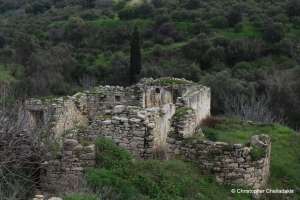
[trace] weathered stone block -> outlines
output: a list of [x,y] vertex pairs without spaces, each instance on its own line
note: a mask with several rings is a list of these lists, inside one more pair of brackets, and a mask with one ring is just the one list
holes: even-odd
[[136,148],[138,144],[137,142],[132,142],[128,144],[130,145],[129,146],[133,148]]
[[112,111],[114,113],[121,113],[125,110],[125,106],[123,105],[118,105],[114,107]]
[[89,145],[91,146],[86,146],[84,147],[84,151],[88,153],[91,153],[95,151],[95,145]]
[[228,164],[228,167],[233,168],[238,168],[238,163],[232,163]]
[[[128,118],[122,117],[121,116],[120,121],[123,123],[128,123],[129,120]],[[129,125],[130,124],[128,124],[128,125]]]
[[251,142],[251,146],[252,144],[255,145],[259,142],[259,136],[258,135],[254,135],[253,137],[252,135]]
[[132,124],[137,124],[141,122],[141,119],[131,118],[130,121]]
[[80,155],[80,159],[85,160],[93,160],[97,157],[96,156],[95,152],[91,153],[88,153]]
[[74,146],[78,145],[78,141],[73,139],[66,139],[63,144],[63,149],[66,150],[72,150]]
[[148,125],[147,123],[147,128],[151,129],[155,128],[156,124],[154,123],[149,123]]
[[241,144],[235,144],[232,146],[236,149],[241,149],[243,145]]
[[249,167],[251,168],[247,168],[246,171],[248,172],[252,172],[256,169],[253,167]]
[[106,120],[102,122],[104,125],[110,125],[111,124],[111,120]]

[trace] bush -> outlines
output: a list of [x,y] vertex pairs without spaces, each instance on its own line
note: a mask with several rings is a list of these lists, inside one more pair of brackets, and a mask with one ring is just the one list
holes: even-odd
[[98,137],[95,141],[94,143],[97,149],[96,165],[107,169],[123,169],[127,167],[131,164],[131,160],[132,158],[130,154],[124,149],[120,147],[117,146],[113,140],[103,137]]
[[90,168],[86,171],[85,175],[88,185],[88,186],[92,188],[93,192],[98,193],[106,194],[106,196],[103,196],[103,199],[131,199],[135,198],[138,194],[138,192],[130,183],[130,182],[119,177],[117,172],[113,170],[109,170],[101,168],[101,169]]
[[169,45],[174,43],[174,40],[171,38],[166,38],[164,41],[165,46],[166,45]]
[[168,14],[160,14],[155,16],[155,20],[157,25],[160,25],[169,21],[170,19],[170,18]]
[[172,118],[177,117],[178,117],[182,116],[186,114],[188,110],[193,110],[193,108],[189,107],[182,107],[178,109],[177,109],[173,115]]
[[127,20],[136,18],[137,16],[135,11],[134,8],[130,7],[126,8],[125,8],[121,10],[118,12],[118,16],[120,19],[121,20]]
[[241,32],[244,27],[243,23],[240,22],[238,23],[234,26],[234,30],[236,33]]
[[152,41],[148,40],[146,40],[145,42],[144,40],[142,47],[143,49],[147,49],[153,47],[153,45],[154,45]]
[[215,17],[211,19],[211,22],[215,28],[227,28],[229,26],[228,21],[224,16],[219,16],[221,17]]
[[106,58],[110,58],[112,56],[112,52],[111,51],[107,51],[103,53],[103,57]]
[[202,131],[207,138],[212,141],[218,141],[219,136],[219,132],[211,128],[205,127],[201,127],[202,129]]
[[76,193],[78,194],[68,195],[61,198],[64,200],[101,200],[101,196],[100,198],[99,196],[95,194],[81,193]]
[[250,155],[252,160],[255,161],[259,160],[261,158],[266,154],[266,150],[262,147],[260,147],[254,146],[250,151]]
[[89,142],[85,140],[82,142],[82,146],[88,146],[89,144]]
[[153,47],[153,51],[152,52],[154,56],[161,56],[163,52],[163,48],[162,45],[158,44],[157,44]]

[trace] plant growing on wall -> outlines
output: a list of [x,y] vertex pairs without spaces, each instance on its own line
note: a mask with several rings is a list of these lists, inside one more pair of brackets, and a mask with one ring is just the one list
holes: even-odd
[[251,147],[253,147],[250,151],[250,155],[253,161],[256,161],[263,157],[266,153],[266,151],[263,147],[253,146]]

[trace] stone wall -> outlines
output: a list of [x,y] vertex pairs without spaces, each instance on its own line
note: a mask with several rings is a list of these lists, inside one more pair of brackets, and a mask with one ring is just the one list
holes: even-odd
[[20,111],[19,114],[23,116],[25,112],[25,117],[20,117],[19,120],[25,120],[28,122],[19,124],[27,124],[27,127],[22,128],[36,128],[39,126],[48,126],[53,138],[56,138],[62,135],[67,130],[81,125],[86,126],[87,124],[86,96],[87,95],[81,93],[79,97],[77,93],[76,95],[63,98],[57,98],[43,101],[39,100],[27,100],[25,104],[26,104],[26,111]]
[[196,117],[196,121],[200,122],[202,119],[209,115],[210,115],[210,109],[211,95],[210,88],[203,86],[199,85],[201,86],[194,86],[181,97],[180,96],[177,100],[177,104],[179,107],[184,106],[190,107],[194,109],[195,111]]
[[87,97],[87,109],[89,122],[91,123],[95,120],[100,116],[105,113],[106,110],[110,110],[114,108],[116,105],[135,106],[140,106],[140,93],[138,93],[138,89],[133,87],[131,88],[125,88],[117,86],[100,86],[98,87],[97,87],[96,91],[89,91],[86,93]]
[[96,155],[95,150],[95,146],[93,145],[84,146],[76,140],[72,139],[67,139],[63,141],[60,149],[52,160],[48,161],[43,164],[40,179],[40,183],[42,188],[46,191],[53,194],[62,195],[66,194],[71,191],[73,191],[74,187],[80,187],[80,179],[82,179],[84,170],[89,167],[93,167],[95,164],[95,159]]
[[[252,137],[251,143],[247,146],[240,144],[229,145],[224,142],[215,142],[204,140],[203,141],[189,138],[180,140],[176,140],[175,138],[167,138],[168,146],[168,156],[171,157],[178,154],[182,160],[198,163],[200,167],[215,174],[218,182],[229,184],[240,184],[254,187],[255,188],[259,188],[265,185],[269,177],[270,157],[271,144],[269,136],[263,134],[263,138],[260,141],[257,135]],[[257,147],[265,148],[265,152],[259,160],[254,160],[250,155],[250,151]]]
[[177,134],[181,138],[185,138],[194,135],[195,132],[199,123],[197,120],[197,118],[195,110],[189,109],[191,110],[187,110],[185,114],[177,116],[175,116],[170,119],[172,128],[171,131]]

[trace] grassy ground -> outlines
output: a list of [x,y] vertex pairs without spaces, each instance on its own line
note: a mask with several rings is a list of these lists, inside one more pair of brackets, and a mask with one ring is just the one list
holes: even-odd
[[267,187],[271,189],[293,189],[296,193],[292,195],[271,194],[262,196],[262,199],[282,199],[285,197],[290,196],[294,199],[300,199],[300,176],[299,172],[300,166],[300,133],[295,132],[288,128],[279,125],[270,123],[248,123],[244,121],[234,119],[222,118],[212,118],[213,123],[203,125],[203,129],[214,133],[217,141],[224,141],[230,144],[239,143],[245,143],[250,141],[251,136],[265,134],[269,135],[271,139],[271,157],[270,176]]

